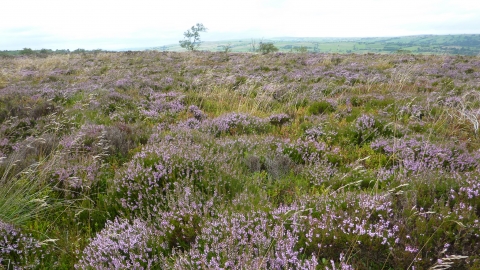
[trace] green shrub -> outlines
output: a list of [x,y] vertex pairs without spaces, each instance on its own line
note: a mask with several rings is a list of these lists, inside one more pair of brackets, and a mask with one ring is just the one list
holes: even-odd
[[35,54],[35,50],[34,52],[31,48],[25,48],[23,49],[19,52],[21,56],[22,55],[31,55]]
[[308,111],[307,109],[308,114],[313,115],[317,115],[325,113],[329,113],[335,111],[335,108],[329,102],[325,101],[318,101],[320,102],[315,102],[309,106]]
[[273,43],[269,42],[267,43],[260,43],[260,45],[258,51],[262,53],[263,54],[267,54],[273,52],[277,52],[279,50]]

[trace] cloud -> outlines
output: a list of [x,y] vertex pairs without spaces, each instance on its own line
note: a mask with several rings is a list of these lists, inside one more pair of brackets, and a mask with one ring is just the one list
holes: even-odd
[[28,48],[36,47],[37,48],[46,48],[43,44],[47,45],[50,43],[55,41],[55,37],[53,37],[49,34],[35,27],[15,27],[17,28],[4,29],[0,29],[0,37],[2,37],[0,43],[0,49],[6,50],[19,49],[27,47]]
[[357,1],[339,0],[335,1],[317,0],[245,0],[241,1],[207,0],[203,1],[183,0],[172,1],[128,0],[17,0],[2,2],[2,10],[6,10],[0,19],[0,49],[18,49],[23,47],[60,49],[64,48],[107,49],[120,49],[124,46],[133,47],[148,47],[176,43],[183,38],[183,32],[196,23],[201,21],[210,31],[202,34],[203,40],[222,40],[240,38],[266,38],[278,36],[318,37],[389,36],[424,34],[480,33],[480,1],[456,0],[414,0],[395,1],[389,0],[371,0]]

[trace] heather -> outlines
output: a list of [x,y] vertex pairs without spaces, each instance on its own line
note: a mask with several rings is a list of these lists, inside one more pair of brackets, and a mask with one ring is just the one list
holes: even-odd
[[183,53],[147,51],[142,52],[66,54],[43,57],[13,57],[0,59],[0,128],[0,266],[7,269],[409,269],[475,269],[480,267],[480,173],[479,168],[480,58],[468,56],[349,54],[218,53],[204,52]]

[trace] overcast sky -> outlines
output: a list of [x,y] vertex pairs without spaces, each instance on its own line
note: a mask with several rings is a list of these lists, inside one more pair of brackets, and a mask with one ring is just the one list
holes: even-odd
[[151,47],[176,43],[183,38],[183,32],[196,23],[203,23],[210,31],[201,35],[204,41],[223,40],[243,38],[298,37],[365,37],[396,36],[426,34],[480,34],[480,0],[304,0],[173,0],[169,1],[137,0],[2,0],[0,15],[0,50],[12,50],[25,48],[40,49],[105,49],[109,50],[144,47]]

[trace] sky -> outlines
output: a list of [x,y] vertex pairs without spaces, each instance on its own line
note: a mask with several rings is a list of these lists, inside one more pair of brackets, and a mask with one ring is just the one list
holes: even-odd
[[183,38],[183,33],[197,23],[202,23],[209,31],[200,34],[203,41],[214,41],[234,39],[266,39],[276,37],[377,37],[434,34],[480,34],[480,0],[307,0],[173,0],[167,1],[155,0],[2,0],[0,12],[0,50],[16,50],[25,48],[38,49],[94,49],[115,50],[154,47],[176,43]]

